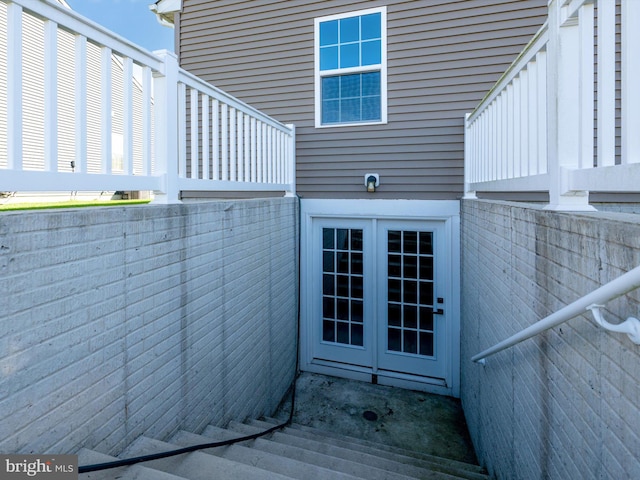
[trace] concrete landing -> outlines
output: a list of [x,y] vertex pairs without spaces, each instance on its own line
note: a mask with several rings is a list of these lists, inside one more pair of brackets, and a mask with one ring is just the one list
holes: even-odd
[[[295,423],[375,442],[469,463],[477,463],[460,402],[453,398],[327,376],[303,372],[297,381]],[[274,416],[285,421],[290,411],[290,401],[286,400]]]

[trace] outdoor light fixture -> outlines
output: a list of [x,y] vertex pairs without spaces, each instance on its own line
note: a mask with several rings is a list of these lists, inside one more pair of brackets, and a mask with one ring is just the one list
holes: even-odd
[[380,183],[379,180],[379,174],[375,173],[368,173],[364,175],[364,183],[367,188],[367,191],[371,193],[375,192],[376,187],[378,187]]

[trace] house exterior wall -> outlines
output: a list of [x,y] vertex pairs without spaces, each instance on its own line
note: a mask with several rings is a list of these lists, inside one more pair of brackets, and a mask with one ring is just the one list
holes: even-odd
[[[182,67],[285,123],[295,123],[297,138],[297,190],[305,198],[362,198],[368,195],[363,185],[365,172],[380,173],[380,186],[374,197],[380,199],[457,199],[463,191],[463,116],[474,108],[546,19],[546,0],[472,0],[452,2],[448,0],[373,0],[345,1],[341,0],[268,2],[257,0],[184,0],[179,20],[179,56]],[[371,8],[387,6],[388,52],[388,121],[387,125],[345,126],[316,129],[314,123],[314,18]]]
[[164,439],[182,427],[197,432],[210,423],[221,426],[228,422],[273,413],[289,386],[295,372],[297,305],[297,202],[292,198],[175,205],[8,213],[0,214],[0,270],[3,274],[0,311],[0,451],[10,453],[52,452],[73,453],[85,446],[115,455],[141,434]]
[[[640,348],[622,334],[611,333],[597,327],[589,312],[488,359],[485,366],[471,363],[472,356],[556,311],[640,264],[640,222],[637,215],[601,212],[582,214],[548,212],[535,207],[502,202],[463,200],[462,205],[462,270],[461,397],[469,429],[479,459],[496,478],[549,479],[584,478],[640,478],[640,435],[640,419],[637,402],[640,397]],[[640,291],[636,290],[606,305],[605,318],[613,323],[639,315]]]

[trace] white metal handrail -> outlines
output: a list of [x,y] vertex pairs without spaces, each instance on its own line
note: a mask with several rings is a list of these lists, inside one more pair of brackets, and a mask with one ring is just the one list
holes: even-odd
[[470,359],[475,362],[483,363],[487,357],[493,355],[535,336],[540,333],[563,323],[590,310],[594,315],[596,323],[606,329],[627,334],[631,340],[640,345],[640,321],[632,317],[617,325],[610,324],[602,318],[600,308],[606,303],[631,291],[640,287],[640,265],[617,278],[530,326],[476,355]]

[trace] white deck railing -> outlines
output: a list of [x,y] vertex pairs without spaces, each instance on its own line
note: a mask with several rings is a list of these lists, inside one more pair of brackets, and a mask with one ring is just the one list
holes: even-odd
[[175,55],[166,51],[150,53],[77,14],[49,1],[33,0],[0,0],[0,191],[44,191],[153,190],[159,202],[178,202],[182,191],[276,191],[295,192],[295,128],[286,126],[179,68]]
[[[589,210],[588,192],[640,192],[640,91],[636,84],[640,74],[640,58],[636,51],[640,41],[640,0],[621,0],[621,15],[616,17],[616,1],[609,0],[549,0],[549,17],[547,22],[476,109],[466,117],[465,134],[465,197],[474,199],[476,191],[497,192],[546,191],[551,199],[547,209],[566,210]],[[619,53],[621,61],[618,72],[616,66],[617,42],[616,25],[621,27]],[[616,90],[616,74],[620,73],[621,89]],[[620,102],[621,109],[616,113],[616,101]],[[597,42],[597,58],[593,49]],[[597,2],[597,16],[593,7]],[[617,152],[617,139],[621,148]]]

